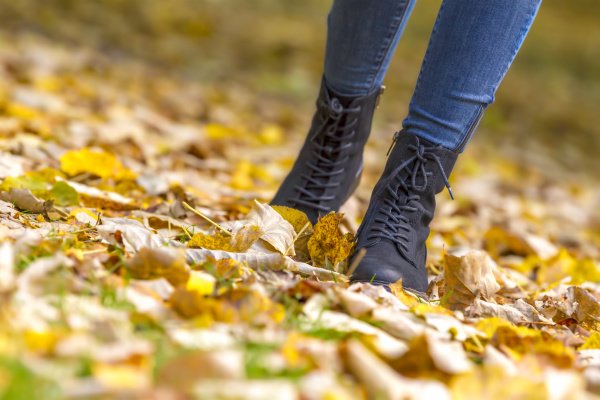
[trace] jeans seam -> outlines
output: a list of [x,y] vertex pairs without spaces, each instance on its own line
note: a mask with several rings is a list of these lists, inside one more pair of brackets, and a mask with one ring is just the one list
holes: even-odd
[[458,143],[452,151],[457,152],[463,147],[466,146],[466,142],[468,142],[470,137],[474,134],[475,127],[483,117],[486,107],[480,104],[477,109],[472,119],[468,125],[467,124],[468,128],[462,136]]
[[[373,73],[369,80],[369,85],[368,90],[369,94],[373,89],[373,85],[377,76],[380,72],[383,66],[384,61],[388,55],[398,31],[405,17],[410,4],[410,0],[407,0],[404,7],[400,6],[401,10],[403,10],[397,21],[396,26],[390,30],[390,34],[385,38],[388,42],[387,44],[378,56],[377,67]],[[397,4],[401,4],[400,2]]]

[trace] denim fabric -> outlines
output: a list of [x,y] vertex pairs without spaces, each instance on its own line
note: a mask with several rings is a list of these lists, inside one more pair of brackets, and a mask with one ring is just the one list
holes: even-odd
[[[542,0],[444,0],[438,14],[410,105],[408,116],[403,122],[403,129],[436,144],[440,144],[449,149],[461,152],[477,126],[485,110],[493,101],[497,89],[522,44],[540,5]],[[382,83],[394,50],[414,5],[414,0],[335,0],[328,21],[328,35],[325,62],[325,78],[336,91],[346,94],[366,94]]]

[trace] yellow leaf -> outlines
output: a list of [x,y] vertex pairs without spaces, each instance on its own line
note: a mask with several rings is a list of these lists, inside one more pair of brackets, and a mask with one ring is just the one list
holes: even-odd
[[24,334],[25,343],[30,350],[35,351],[46,353],[50,353],[53,349],[57,342],[59,338],[56,334],[51,331],[44,330],[42,331],[26,331]]
[[219,124],[212,123],[206,125],[205,128],[206,136],[211,139],[215,139],[216,140],[234,136],[240,136],[236,131],[232,129]]
[[27,119],[32,119],[40,116],[40,113],[36,110],[28,107],[22,104],[13,102],[9,104],[6,108],[6,113],[11,116],[19,118],[29,120]]
[[186,289],[189,291],[194,291],[202,295],[209,295],[213,293],[216,283],[216,279],[210,274],[199,271],[192,271],[190,275],[189,279],[186,284]]
[[211,235],[207,235],[201,232],[194,234],[190,241],[187,242],[187,247],[194,248],[203,248],[213,250],[222,250],[229,249],[231,246],[232,236],[224,234],[218,230],[215,234]]
[[262,236],[263,232],[258,226],[252,225],[247,225],[238,230],[233,235],[227,236],[223,232],[219,231],[212,235],[208,235],[201,233],[196,233],[187,244],[188,247],[195,248],[203,248],[211,250],[222,250],[232,252],[245,252]]
[[47,183],[41,177],[34,174],[26,174],[25,176],[13,177],[9,176],[4,179],[0,185],[0,191],[8,191],[11,189],[29,189],[33,191],[40,190],[44,190],[48,189]]
[[254,187],[254,182],[251,175],[252,171],[252,165],[248,160],[243,160],[238,162],[236,166],[232,175],[230,186],[236,189],[243,190],[248,190]]
[[576,260],[565,250],[561,249],[558,255],[547,260],[542,263],[537,273],[537,282],[541,284],[542,283],[551,284],[560,281],[569,276],[569,274],[573,269],[576,264]]
[[241,277],[244,273],[251,274],[252,270],[236,260],[230,259],[222,259],[216,260],[208,255],[207,261],[200,265],[193,266],[192,268],[196,270],[202,269],[213,275],[217,278],[226,279],[236,279]]
[[412,307],[410,310],[412,312],[416,315],[421,316],[425,314],[437,314],[448,315],[453,316],[453,312],[443,307],[437,306],[430,303],[423,302],[425,303],[420,303]]
[[510,326],[514,326],[512,323],[504,319],[495,317],[489,317],[491,318],[486,318],[479,321],[475,326],[478,330],[485,334],[487,338],[491,338],[496,331],[499,327]]
[[455,376],[450,380],[449,387],[452,394],[452,399],[457,400],[503,400],[507,399],[516,400],[544,400],[548,398],[546,387],[543,381],[535,382],[526,377],[514,376],[505,373],[502,368],[495,366],[485,366],[469,373]]
[[570,284],[575,285],[579,285],[585,282],[600,283],[600,271],[596,263],[592,260],[588,258],[584,258],[586,259],[578,260],[576,264],[572,266],[569,272],[571,276]]
[[125,365],[96,364],[92,366],[92,375],[106,387],[113,389],[141,389],[149,386],[150,380],[147,372],[139,367],[125,364]]
[[185,260],[185,254],[183,250],[179,251],[174,249],[170,250],[143,248],[126,264],[126,268],[132,278],[143,280],[151,280],[161,278],[167,279],[172,285],[176,287],[187,283],[190,275],[190,270]]
[[316,266],[322,267],[325,263],[325,259],[328,259],[334,267],[337,263],[347,259],[353,246],[353,242],[339,232],[338,226],[343,218],[343,214],[339,213],[330,213],[322,218],[315,226],[313,235],[308,242],[308,248],[310,255]]
[[226,279],[229,279],[233,277],[240,276],[243,272],[245,268],[241,263],[235,260],[231,259],[221,259],[216,262],[216,271],[218,275]]
[[66,153],[60,158],[61,166],[61,170],[70,175],[76,175],[82,173],[89,173],[105,179],[111,178],[117,180],[135,179],[136,175],[130,170],[124,167],[118,159],[113,154],[103,151],[94,151],[84,147],[82,150],[74,151],[70,151]]
[[202,295],[195,291],[191,291],[181,285],[173,293],[169,301],[175,311],[185,318],[195,318],[208,326],[213,321],[232,323],[246,322],[260,324],[270,322],[281,322],[285,316],[285,309],[282,304],[277,303],[255,290],[244,288],[230,290],[216,297],[209,297]]
[[300,354],[297,348],[297,345],[301,338],[300,334],[295,332],[291,332],[287,337],[287,339],[280,351],[286,360],[288,366],[293,367],[298,366],[300,359]]
[[579,347],[578,350],[591,349],[600,349],[600,333],[594,331],[582,346]]
[[56,92],[60,89],[62,85],[60,80],[53,76],[43,76],[45,77],[40,77],[36,79],[33,83],[35,87],[41,90],[51,92]]
[[515,235],[507,232],[501,228],[495,227],[488,230],[484,235],[486,251],[497,256],[509,251],[518,255],[526,256],[533,254],[532,249],[521,239]]
[[283,131],[279,126],[275,125],[268,125],[258,134],[258,139],[261,143],[269,145],[281,144],[283,141]]
[[542,364],[551,364],[558,368],[568,368],[572,366],[575,359],[575,355],[573,349],[565,347],[562,342],[554,338],[548,332],[534,330],[526,327],[504,326],[498,326],[492,338],[490,343],[511,356],[517,361],[527,354],[532,354],[536,356]]
[[221,303],[213,298],[209,298],[194,291],[189,291],[185,286],[179,286],[172,294],[169,300],[171,307],[181,316],[185,318],[193,318],[202,317],[198,320],[202,321],[201,325],[204,327],[210,326],[215,319],[214,316],[219,311],[224,309],[226,305]]
[[72,209],[68,215],[74,217],[79,221],[85,223],[92,224],[96,225],[99,216],[87,208],[82,207],[78,207]]
[[401,302],[409,307],[413,307],[417,306],[420,302],[415,296],[407,295],[403,289],[402,283],[402,279],[400,279],[394,283],[389,285],[392,292]]
[[287,221],[292,225],[296,233],[300,232],[300,231],[307,223],[309,224],[307,230],[312,230],[313,227],[312,224],[305,213],[299,210],[294,209],[289,207],[275,205],[271,207],[278,213]]
[[569,283],[573,285],[579,285],[585,282],[591,282],[596,283],[600,282],[600,271],[594,261],[586,258],[578,260],[573,257],[564,249],[560,249],[559,253],[555,256],[547,260],[541,262],[540,268],[537,273],[537,281],[541,284],[552,284],[561,281],[566,278],[571,277]]
[[121,201],[112,199],[104,195],[104,193],[100,193],[100,197],[90,195],[82,193],[79,193],[81,201],[85,207],[102,209],[107,210],[120,211],[135,210],[140,208],[134,204],[121,202]]

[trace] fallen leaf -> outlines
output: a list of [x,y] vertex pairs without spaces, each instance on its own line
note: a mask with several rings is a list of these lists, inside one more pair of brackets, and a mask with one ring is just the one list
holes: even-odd
[[312,231],[313,228],[312,224],[305,213],[299,210],[288,207],[283,206],[273,205],[272,208],[274,210],[278,213],[287,221],[293,226],[295,232],[299,233],[304,226],[308,223],[308,227],[307,229]]
[[121,162],[113,154],[103,151],[96,151],[86,148],[80,150],[70,151],[61,156],[60,160],[61,164],[61,170],[72,176],[83,173],[89,173],[100,177],[104,179],[112,178],[118,180],[135,179],[135,174],[131,171],[123,166]]
[[138,367],[130,365],[117,365],[97,364],[92,367],[92,374],[104,386],[111,389],[119,389],[138,390],[144,388],[149,387],[150,383],[150,377],[148,373]]
[[63,181],[56,181],[50,191],[53,197],[56,204],[60,206],[65,206],[78,205],[80,201],[79,196],[76,190]]
[[199,271],[191,271],[189,278],[186,284],[186,289],[189,291],[194,291],[202,295],[209,295],[213,293],[216,283],[216,279],[211,275],[207,273]]
[[592,332],[590,336],[583,345],[578,348],[578,350],[581,350],[596,349],[600,350],[600,333],[598,332]]
[[181,249],[177,249],[169,248],[161,249],[141,248],[139,252],[125,264],[128,272],[133,279],[144,280],[152,280],[160,278],[165,278],[175,287],[186,284],[190,277],[191,271],[185,260],[185,252]]
[[333,267],[340,262],[347,259],[353,246],[353,242],[339,232],[338,226],[343,219],[343,215],[339,213],[330,213],[319,220],[315,226],[313,235],[308,242],[308,248],[311,257],[316,266],[323,267],[327,259]]
[[194,393],[194,398],[198,400],[215,400],[213,399],[225,400],[299,400],[298,391],[293,383],[282,379],[274,379],[270,380],[215,380],[207,381],[197,384]]
[[403,288],[402,283],[402,279],[401,279],[394,283],[389,285],[391,291],[393,295],[397,298],[404,304],[409,307],[417,306],[420,303],[419,298],[411,294],[406,293]]
[[231,252],[242,253],[246,251],[262,236],[263,232],[260,227],[253,225],[245,225],[234,233],[229,235],[219,231],[212,235],[207,235],[200,232],[195,234],[187,244],[188,247],[193,248],[202,248],[210,250],[221,250]]
[[349,371],[363,386],[371,399],[380,398],[394,400],[426,399],[437,400],[450,399],[450,394],[443,384],[431,380],[409,379],[404,378],[385,363],[368,350],[359,342],[355,340],[350,340],[343,349],[344,353],[343,359],[346,366]]
[[195,385],[201,380],[214,379],[240,379],[245,376],[243,355],[240,351],[234,350],[220,350],[209,352],[195,352],[183,355],[170,360],[161,368],[157,378],[158,384],[162,386],[166,386],[187,393],[191,392]]
[[444,291],[447,295],[443,297],[447,299],[446,306],[452,309],[463,309],[470,305],[475,299],[479,295],[486,299],[492,299],[494,295],[500,288],[495,279],[489,261],[489,257],[485,252],[473,251],[462,257],[457,257],[446,253],[444,256],[444,274],[445,282]]
[[447,374],[451,375],[464,373],[470,371],[474,366],[470,360],[468,359],[460,342],[452,341],[443,338],[430,332],[426,332],[424,335],[417,337],[411,341],[410,346],[406,353],[396,359],[387,361],[395,370],[408,377],[428,377],[443,380],[447,379]]
[[477,298],[465,311],[469,316],[474,317],[490,318],[494,317],[509,321],[515,324],[524,324],[528,322],[523,313],[510,305],[502,305],[485,301]]
[[510,399],[519,400],[543,400],[548,399],[548,393],[543,382],[540,381],[536,382],[526,377],[514,376],[508,374],[501,368],[497,366],[487,366],[485,367],[476,369],[466,374],[454,376],[450,381],[449,386],[452,393],[452,398],[458,400],[477,400],[481,399],[498,400]]
[[[248,223],[259,228],[262,233],[260,239],[265,241],[275,248],[280,253],[292,256],[296,255],[292,245],[295,235],[294,227],[270,206],[267,204],[261,204],[255,200],[252,209],[247,217]],[[290,248],[288,254],[285,253]]]
[[13,204],[21,210],[30,212],[36,214],[41,214],[49,220],[48,213],[54,209],[54,200],[45,201],[41,200],[34,196],[29,189],[10,189],[10,192],[0,192],[0,200],[8,202]]

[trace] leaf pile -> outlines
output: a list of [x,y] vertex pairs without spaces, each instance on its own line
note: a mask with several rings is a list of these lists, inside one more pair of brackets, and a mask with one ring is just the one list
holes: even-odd
[[[389,291],[369,284],[349,284],[347,260],[352,251],[352,235],[367,204],[369,191],[382,165],[368,161],[365,184],[340,213],[327,214],[313,227],[301,211],[267,204],[303,139],[299,133],[308,121],[293,120],[291,106],[272,100],[250,101],[254,93],[232,86],[215,87],[182,81],[132,61],[115,63],[90,50],[60,47],[39,38],[13,40],[0,55],[0,310],[0,394],[7,399],[119,398],[128,399],[417,399],[595,398],[600,392],[600,193],[592,180],[556,179],[562,170],[548,162],[543,171],[489,157],[484,149],[462,157],[453,179],[455,203],[441,197],[428,242],[429,299],[417,297],[396,282]],[[368,149],[366,160],[382,160],[377,149]]]

